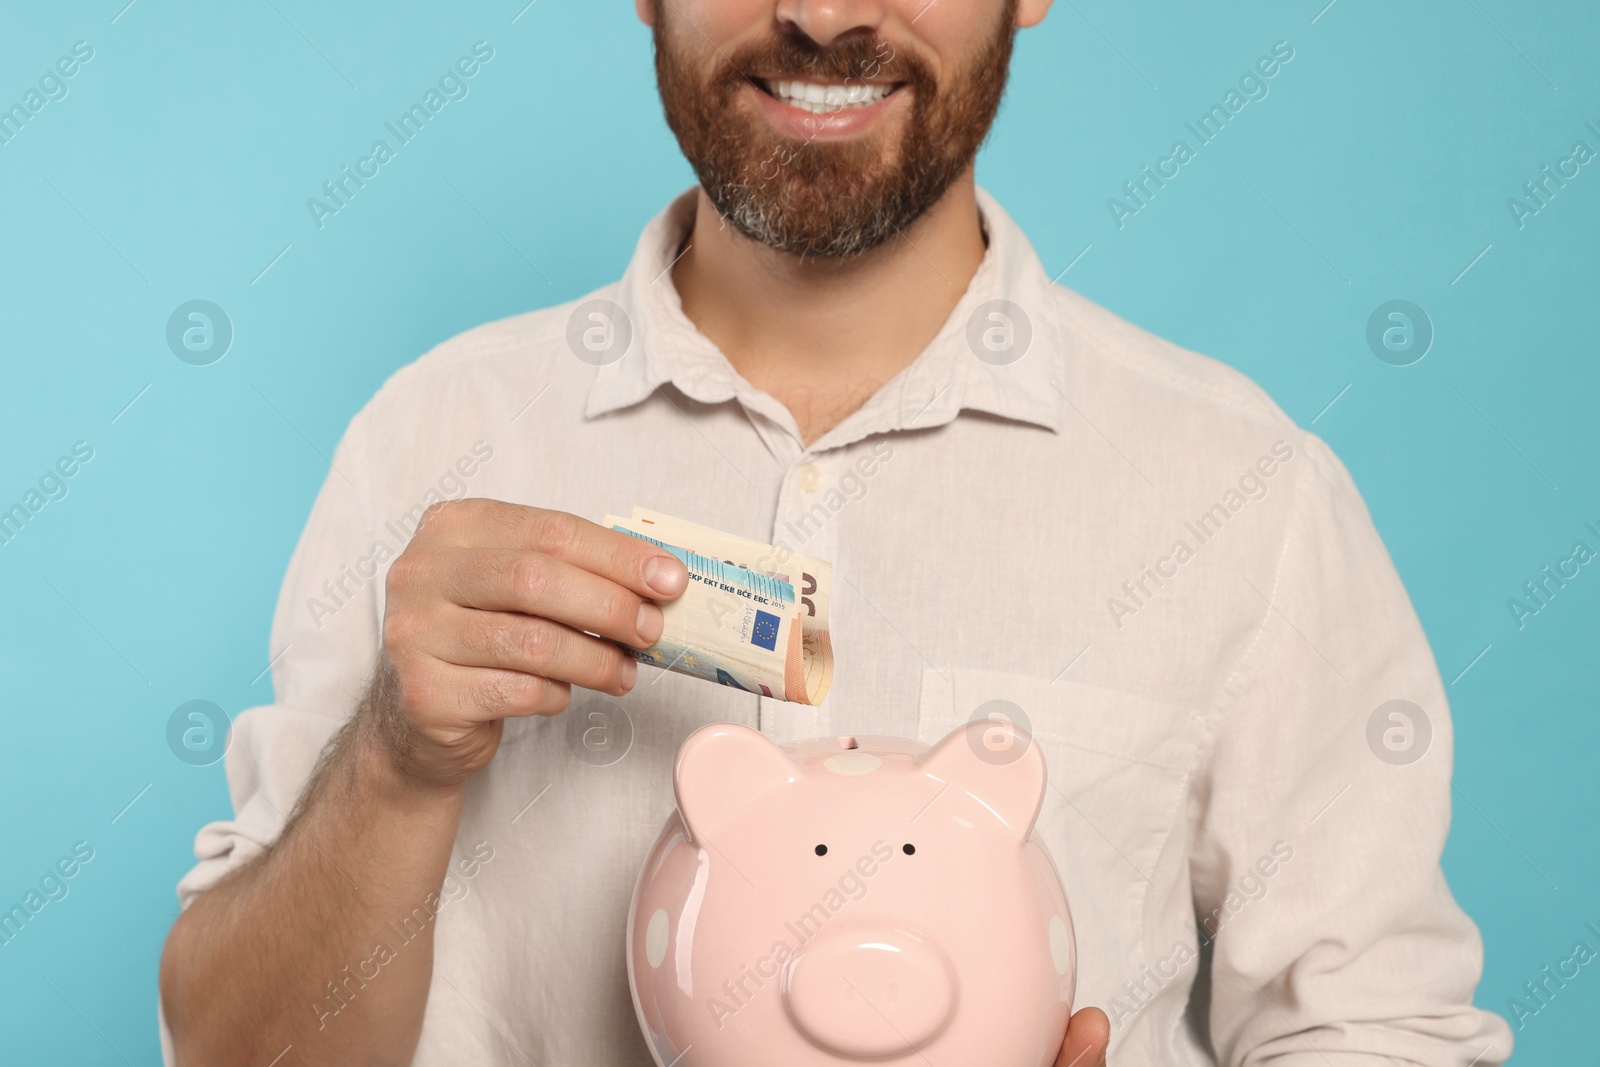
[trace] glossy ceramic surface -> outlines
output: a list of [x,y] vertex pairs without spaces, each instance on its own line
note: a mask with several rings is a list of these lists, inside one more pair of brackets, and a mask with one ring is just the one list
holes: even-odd
[[826,738],[780,747],[755,730],[732,724],[709,725],[690,736],[679,750],[675,772],[677,807],[641,870],[629,917],[628,968],[637,1013],[659,1067],[793,1067],[862,1062],[949,1067],[1048,1067],[1056,1059],[1070,1012],[1075,976],[1073,926],[1061,883],[1047,852],[1030,834],[1046,788],[1045,760],[1030,738],[1002,722],[963,725],[933,747],[898,738]]

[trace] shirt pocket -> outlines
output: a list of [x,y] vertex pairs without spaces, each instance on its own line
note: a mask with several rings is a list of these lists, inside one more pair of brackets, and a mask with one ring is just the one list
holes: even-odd
[[[1200,730],[1198,716],[1190,709],[1120,690],[1021,674],[957,668],[924,670],[918,725],[918,739],[931,745],[977,713],[1006,715],[1029,727],[1047,762],[1049,779],[1034,833],[1048,850],[1062,879],[1073,915],[1079,955],[1079,999],[1082,1004],[1101,1003],[1169,947],[1158,928],[1174,931],[1193,928],[1187,864],[1182,854],[1184,801]],[[1151,933],[1158,933],[1163,943],[1147,944]]]

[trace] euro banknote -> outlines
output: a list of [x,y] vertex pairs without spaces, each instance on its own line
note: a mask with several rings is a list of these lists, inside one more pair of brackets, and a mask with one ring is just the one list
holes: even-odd
[[828,623],[832,565],[825,561],[636,506],[628,519],[607,514],[602,525],[664,547],[685,563],[690,581],[682,597],[663,604],[664,628],[660,639],[648,649],[627,649],[640,662],[782,700],[811,705],[821,704],[831,683],[833,663]]

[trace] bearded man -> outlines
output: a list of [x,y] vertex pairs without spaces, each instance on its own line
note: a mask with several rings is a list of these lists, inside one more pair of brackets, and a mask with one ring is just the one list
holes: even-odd
[[[1492,1065],[1510,1054],[1508,1027],[1471,1004],[1482,961],[1477,929],[1453,901],[1438,864],[1449,822],[1450,716],[1426,639],[1347,471],[1238,372],[1154,337],[1050,281],[1018,227],[974,181],[974,157],[999,107],[1015,33],[1044,19],[1050,0],[636,0],[652,33],[665,116],[700,181],[649,224],[621,281],[569,304],[478,327],[397,372],[349,425],[288,570],[273,631],[275,703],[240,715],[226,760],[235,817],[203,828],[162,964],[164,1046],[170,1064],[648,1065],[653,1059],[631,1007],[623,946],[634,875],[671,808],[673,754],[686,735],[709,721],[743,722],[779,741],[847,733],[936,739],[996,702],[1030,723],[1052,775],[1035,831],[1056,860],[1077,920],[1079,1010],[1050,1061],[1179,1065]],[[591,521],[632,502],[833,562],[834,677],[827,700],[815,708],[638,667],[618,646],[651,646],[688,578],[675,556]],[[597,759],[581,740],[591,728],[626,733],[621,758]],[[968,923],[1006,902],[972,900]],[[926,1062],[912,1047],[883,1062]]]

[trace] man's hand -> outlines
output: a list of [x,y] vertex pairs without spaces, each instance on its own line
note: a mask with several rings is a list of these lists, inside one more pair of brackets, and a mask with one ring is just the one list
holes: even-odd
[[1055,1067],[1106,1067],[1106,1054],[1110,1031],[1109,1020],[1101,1009],[1092,1007],[1080,1010],[1071,1017],[1063,1045]]
[[245,1063],[264,1049],[292,1046],[296,1064],[335,1065],[410,1063],[417,1047],[433,972],[433,922],[385,964],[381,989],[348,1001],[326,999],[330,978],[392,935],[388,923],[440,892],[465,801],[461,785],[492,758],[508,715],[556,714],[567,705],[572,684],[619,695],[634,684],[636,665],[613,641],[644,648],[660,637],[663,613],[652,601],[676,598],[687,585],[687,571],[675,557],[653,545],[564,513],[485,500],[463,500],[434,506],[389,571],[379,670],[349,729],[337,734],[289,820],[292,829],[193,902],[177,920],[162,958],[161,990],[179,1064]]
[[388,571],[380,671],[362,711],[371,735],[403,774],[422,783],[455,786],[486,765],[496,751],[506,716],[553,715],[567,707],[572,684],[617,696],[632,689],[638,664],[610,641],[642,648],[654,643],[662,633],[662,611],[652,600],[673,600],[687,587],[687,571],[677,558],[655,546],[566,513],[482,499],[464,499],[430,507],[411,542]]

